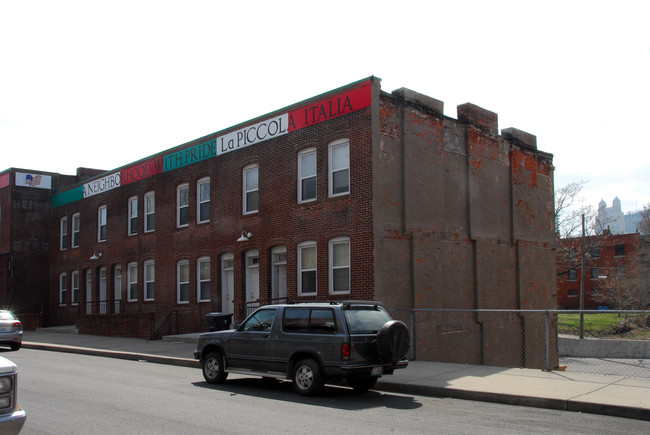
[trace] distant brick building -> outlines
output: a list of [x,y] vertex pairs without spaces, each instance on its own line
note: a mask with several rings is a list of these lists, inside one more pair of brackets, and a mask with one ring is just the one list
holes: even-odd
[[[638,233],[622,234],[613,234],[606,231],[601,235],[585,237],[584,309],[590,310],[607,308],[626,309],[642,309],[647,307],[650,302],[648,282],[648,258],[649,237]],[[583,273],[581,265],[582,253],[582,237],[561,239],[557,252],[558,288],[558,307],[569,309],[580,309],[580,287]]]
[[[215,311],[233,313],[237,321],[258,305],[278,301],[373,299],[383,301],[395,316],[411,325],[417,358],[477,364],[542,366],[538,357],[525,357],[540,320],[514,316],[496,320],[480,315],[465,316],[451,323],[416,309],[438,308],[549,309],[556,308],[552,156],[537,149],[535,136],[512,128],[498,132],[497,114],[468,103],[458,107],[458,120],[444,116],[442,102],[403,88],[389,94],[381,91],[379,79],[371,77],[91,178],[58,188],[52,198],[50,294],[44,322],[53,325],[76,323],[82,332],[141,336],[206,330],[206,314]],[[502,351],[520,348],[515,362]],[[499,333],[505,327],[513,334]]]

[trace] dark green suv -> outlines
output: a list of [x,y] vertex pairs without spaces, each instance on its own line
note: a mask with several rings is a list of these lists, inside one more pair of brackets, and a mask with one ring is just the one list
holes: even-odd
[[303,395],[317,394],[326,382],[334,382],[344,379],[356,390],[366,390],[373,387],[380,376],[390,374],[396,369],[405,368],[408,364],[406,357],[410,340],[409,331],[403,322],[392,319],[379,302],[349,302],[285,304],[264,306],[254,312],[235,329],[201,334],[198,339],[194,357],[200,361],[205,381],[212,383],[224,383],[229,373],[246,374],[271,378],[291,379],[296,392]]

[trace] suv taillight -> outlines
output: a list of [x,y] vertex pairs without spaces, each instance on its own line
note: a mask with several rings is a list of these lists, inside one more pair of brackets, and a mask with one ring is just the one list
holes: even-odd
[[349,361],[350,359],[350,344],[348,343],[342,343],[341,350],[341,359],[344,361]]
[[21,326],[21,322],[14,322],[12,326],[14,328],[20,328]]

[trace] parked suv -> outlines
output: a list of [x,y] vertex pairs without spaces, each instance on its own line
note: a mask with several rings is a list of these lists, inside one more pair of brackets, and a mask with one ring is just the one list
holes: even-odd
[[409,364],[405,358],[410,342],[409,332],[404,322],[392,320],[380,302],[361,302],[307,303],[263,306],[254,312],[235,329],[201,334],[198,339],[194,357],[200,361],[205,381],[212,383],[224,383],[229,373],[249,374],[269,378],[291,379],[296,392],[303,395],[317,394],[327,381],[331,382],[346,379],[348,384],[356,390],[366,390],[373,387],[380,376],[390,374],[396,369],[404,368]]

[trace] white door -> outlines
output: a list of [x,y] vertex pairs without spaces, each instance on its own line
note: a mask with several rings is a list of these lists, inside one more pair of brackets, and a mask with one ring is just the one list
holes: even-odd
[[286,302],[287,292],[286,257],[286,246],[280,246],[272,248],[272,260],[273,264],[272,273],[272,303],[281,303]]
[[255,308],[259,307],[259,250],[251,250],[246,252],[245,258],[246,260],[246,297],[247,315]]
[[234,262],[232,253],[222,255],[221,265],[222,277],[222,313],[234,313]]
[[86,314],[93,314],[92,279],[92,269],[85,269],[85,276],[86,298]]
[[116,265],[114,269],[114,280],[113,284],[114,288],[114,313],[121,313],[121,305],[120,307],[121,302],[122,288],[121,269],[121,265]]
[[99,271],[99,314],[106,314],[107,310],[106,309],[106,296],[107,286],[106,267],[101,267]]

